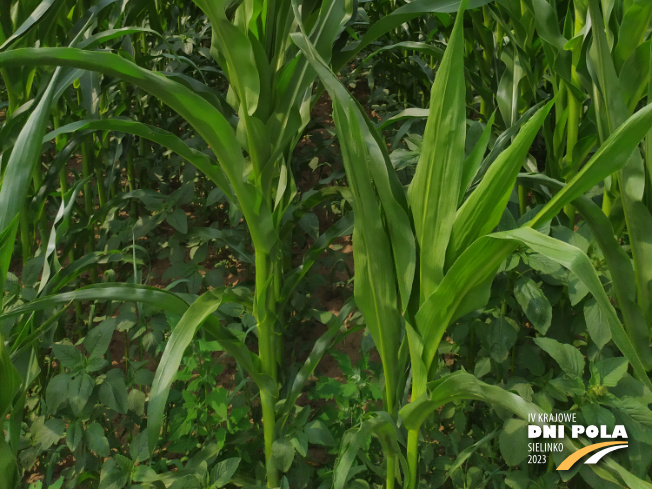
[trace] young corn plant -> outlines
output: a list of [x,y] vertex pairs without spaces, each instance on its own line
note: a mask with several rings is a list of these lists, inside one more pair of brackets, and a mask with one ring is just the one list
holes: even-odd
[[[210,290],[190,305],[178,296],[151,288],[130,284],[93,286],[76,292],[42,297],[25,307],[5,312],[6,317],[60,304],[74,297],[81,300],[135,300],[159,305],[182,317],[169,340],[154,380],[148,410],[149,448],[154,451],[159,437],[167,395],[184,351],[202,323],[238,361],[260,388],[267,480],[268,487],[279,487],[279,472],[272,452],[276,431],[276,405],[279,393],[278,367],[283,349],[280,341],[291,293],[317,256],[336,236],[346,231],[347,225],[340,225],[322,238],[299,269],[293,270],[286,257],[291,246],[293,213],[302,211],[293,202],[296,192],[290,162],[292,151],[309,119],[314,74],[287,36],[297,26],[289,2],[256,2],[255,8],[248,2],[238,5],[197,0],[197,5],[205,12],[212,26],[211,54],[229,81],[228,109],[213,102],[220,97],[209,97],[213,89],[196,80],[177,81],[160,73],[148,70],[116,54],[79,48],[33,48],[15,49],[0,53],[0,67],[5,70],[42,65],[60,66],[18,135],[5,169],[0,194],[0,227],[3,231],[3,279],[6,274],[16,230],[15,220],[27,195],[30,177],[40,156],[42,145],[34,143],[43,139],[61,78],[64,87],[80,75],[78,70],[97,71],[133,84],[155,96],[185,118],[210,147],[217,160],[194,149],[172,134],[136,121],[124,120],[89,120],[76,122],[72,127],[60,128],[58,134],[87,129],[125,132],[165,145],[191,162],[219,187],[241,211],[248,225],[255,254],[255,286],[253,296],[240,289]],[[329,58],[334,44],[352,14],[352,4],[335,1],[328,1],[302,9],[302,15],[322,56]],[[223,327],[212,313],[225,301],[237,301],[250,309],[257,321],[258,353],[251,353],[245,344]],[[9,409],[4,402],[14,397],[13,384],[9,382],[2,409]],[[116,32],[94,35],[94,41],[115,37]],[[11,364],[6,362],[3,353],[3,369],[12,376]],[[305,205],[314,205],[318,201],[314,197]],[[35,326],[31,334],[40,332]]]
[[[376,416],[344,446],[334,477],[335,488],[345,487],[360,439],[376,429],[386,456],[386,485],[393,488],[400,477],[399,466],[404,466],[405,488],[418,488],[419,431],[426,417],[449,400],[479,399],[524,417],[540,408],[497,386],[490,386],[463,371],[443,375],[438,360],[438,348],[448,326],[463,315],[484,306],[489,298],[490,286],[503,261],[523,245],[564,266],[579,277],[594,296],[609,325],[614,342],[631,365],[638,380],[648,387],[652,387],[635,334],[623,327],[588,257],[581,250],[547,235],[546,226],[560,211],[610,174],[624,167],[652,125],[652,108],[644,108],[621,124],[577,174],[525,225],[508,231],[494,232],[512,192],[531,145],[554,102],[540,108],[522,128],[511,145],[495,159],[475,188],[468,188],[477,168],[464,159],[465,124],[463,2],[431,92],[430,108],[421,155],[412,181],[405,192],[393,170],[383,139],[363,111],[320,58],[304,32],[291,36],[307,55],[333,100],[333,115],[341,145],[355,219],[353,241],[355,268],[355,297],[380,354],[385,378],[385,412]],[[607,468],[623,481],[635,476],[611,460]],[[398,448],[401,425],[408,431],[404,458]],[[409,358],[411,386],[404,373]],[[402,394],[411,387],[409,402]],[[569,450],[574,446],[570,440],[563,441]],[[637,478],[643,488],[650,485]],[[643,345],[649,345],[649,334]]]

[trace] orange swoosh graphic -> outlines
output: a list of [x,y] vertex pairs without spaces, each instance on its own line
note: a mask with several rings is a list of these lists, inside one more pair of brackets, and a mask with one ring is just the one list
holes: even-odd
[[627,445],[627,442],[619,441],[615,441],[613,442],[603,442],[590,445],[578,450],[566,458],[559,466],[556,470],[568,470],[581,458],[585,455],[601,448],[614,445]]

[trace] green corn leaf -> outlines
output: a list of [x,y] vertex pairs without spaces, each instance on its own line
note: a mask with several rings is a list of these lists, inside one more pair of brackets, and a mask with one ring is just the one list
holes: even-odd
[[[369,153],[370,172],[379,199],[386,218],[398,288],[401,310],[406,311],[411,295],[416,265],[416,246],[407,208],[407,201],[402,187],[394,170],[382,139],[371,122],[356,102],[354,110],[361,129],[363,139]],[[350,160],[349,168],[355,164],[355,160]],[[358,143],[362,145],[362,139]]]
[[429,113],[429,109],[413,108],[407,108],[392,116],[382,120],[378,123],[376,127],[378,130],[382,130],[396,122],[406,119],[427,119]]
[[187,308],[186,302],[174,293],[153,287],[137,285],[128,283],[118,284],[96,284],[81,288],[74,291],[61,293],[33,300],[17,308],[3,311],[0,317],[6,318],[13,317],[23,314],[55,307],[75,300],[82,301],[115,301],[138,302],[146,304],[160,305],[163,310],[167,310],[179,316],[183,314]]
[[[356,264],[356,280],[354,284],[354,294],[356,301],[366,320],[370,332],[380,354],[385,376],[389,405],[388,409],[392,410],[395,382],[398,375],[398,348],[400,336],[400,315],[397,307],[398,299],[396,288],[396,277],[394,269],[390,244],[382,224],[382,219],[371,184],[371,176],[366,176],[366,185],[351,185],[357,202],[354,207],[355,222],[353,235],[354,249],[354,260]],[[349,125],[339,114],[335,117],[338,128],[349,129],[344,133],[353,135],[352,141],[360,142],[355,136],[361,137],[358,124]],[[343,147],[343,158],[351,162],[365,160],[367,155],[356,153],[356,148],[348,148],[346,143]],[[336,102],[334,115],[339,112]],[[365,167],[360,164],[360,170],[365,171]],[[357,148],[365,150],[363,145]]]
[[56,0],[42,0],[36,7],[23,23],[17,28],[13,34],[4,41],[0,47],[0,51],[4,51],[8,47],[16,40],[25,34],[39,23],[52,6],[56,3]]
[[626,106],[622,91],[620,88],[617,73],[611,55],[605,29],[604,21],[596,0],[589,0],[588,4],[592,27],[593,41],[589,49],[587,59],[589,70],[599,94],[596,98],[596,115],[602,141],[610,134],[623,122],[626,115]]
[[448,477],[457,470],[461,468],[464,464],[474,453],[481,448],[498,435],[498,428],[497,430],[492,431],[479,440],[475,443],[462,450],[456,458],[450,467],[446,470]]
[[405,325],[411,364],[412,380],[412,395],[416,398],[425,392],[425,387],[428,381],[428,370],[423,360],[423,355],[424,347],[422,338],[419,334],[410,324],[406,322]]
[[6,277],[10,267],[11,259],[13,253],[14,245],[18,227],[18,216],[16,215],[8,224],[5,228],[0,230],[0,290],[4,291],[4,285]]
[[[3,336],[0,333],[0,377],[2,381],[0,384],[0,419],[5,419],[7,414],[11,412],[13,407],[14,399],[20,388],[22,379],[18,371],[12,362],[6,348]],[[5,440],[4,431],[0,437],[0,487],[12,488],[16,479],[17,473],[17,465],[15,455],[10,446]],[[12,443],[17,440],[10,439]],[[11,426],[14,430],[17,426]]]
[[[338,127],[338,134],[348,134],[353,130],[356,138],[341,138],[340,142],[346,154],[344,161],[347,174],[357,182],[350,185],[355,195],[357,187],[361,189],[360,194],[354,196],[352,207],[365,206],[370,217],[377,213],[372,202],[379,199],[386,219],[394,261],[402,310],[406,308],[410,298],[415,267],[415,245],[413,235],[411,230],[404,191],[392,167],[386,147],[380,135],[359,104],[346,90],[328,67],[319,53],[303,32],[293,34],[292,39],[306,55],[308,60],[319,76],[334,102],[334,117],[336,125],[348,124],[350,128]],[[360,215],[357,222],[376,227],[380,224],[370,224]],[[366,239],[376,239],[378,235],[365,233]],[[368,165],[360,165],[358,161],[366,161]],[[378,197],[373,197],[374,192]]]
[[18,466],[14,454],[9,445],[5,440],[4,437],[0,437],[0,483],[2,487],[11,488],[16,487],[16,483],[18,480]]
[[222,94],[209,86],[205,83],[178,72],[172,72],[170,73],[165,73],[165,76],[180,83],[203,97],[207,101],[224,114],[225,117],[233,123],[236,116],[236,114],[233,109],[228,103]]
[[196,4],[206,13],[211,22],[212,30],[211,53],[215,59],[226,72],[230,82],[235,89],[240,102],[247,115],[253,115],[256,110],[261,89],[260,79],[255,56],[251,41],[244,32],[226,19],[224,10],[225,4],[203,0],[195,0]]
[[193,227],[188,236],[196,236],[206,240],[216,240],[219,247],[227,246],[232,250],[235,257],[242,261],[253,265],[255,261],[254,257],[246,243],[243,242],[241,233],[231,229],[217,229],[209,227]]
[[70,226],[71,218],[73,207],[78,196],[84,185],[90,181],[90,177],[78,180],[75,184],[62,198],[60,208],[54,219],[50,233],[46,250],[44,254],[44,263],[39,285],[38,294],[42,293],[46,285],[49,281],[52,271],[57,274],[62,268],[56,253],[56,249],[58,238],[66,234]]
[[[308,89],[314,81],[315,74],[305,56],[299,56],[279,70],[276,91],[275,103],[268,124],[272,141],[279,146],[294,137],[298,129],[305,126],[309,122],[310,100],[306,95]],[[353,1],[327,0],[322,2],[318,16],[308,37],[315,43],[316,52],[326,61],[330,61],[332,55],[333,45],[340,35],[346,24],[353,15]],[[295,12],[295,17],[289,22],[300,21],[301,17],[297,15],[300,2],[292,0],[292,8]]]
[[652,4],[645,1],[628,2],[630,3],[623,16],[621,24],[618,31],[619,34],[618,39],[613,51],[616,68],[619,70],[636,50],[645,38],[647,32],[652,18]]
[[[652,267],[648,266],[652,257],[652,215],[643,202],[646,180],[644,163],[638,151],[634,151],[628,162],[618,173],[621,201],[631,245],[638,292],[638,301],[648,322],[652,319]],[[596,97],[596,112],[603,140],[627,118],[627,109],[604,29],[604,25],[598,4],[595,0],[589,0],[589,11],[592,22],[593,41],[588,58],[590,71],[601,96]],[[635,38],[640,40],[641,34],[634,25],[627,25],[630,29],[628,42],[633,42]],[[641,16],[638,20],[644,22],[652,12],[638,11]]]
[[[377,55],[387,51],[395,51],[403,49],[415,51],[423,54],[427,56],[432,56],[434,59],[441,60],[444,54],[444,50],[443,50],[437,46],[425,42],[403,41],[380,47],[370,54],[362,61],[361,66],[365,64]],[[421,109],[412,109],[415,110],[423,110]]]
[[55,97],[56,86],[61,70],[57,68],[51,78],[43,95],[23,126],[20,131],[6,165],[0,187],[0,241],[0,290],[4,291],[4,283],[13,251],[13,243],[16,236],[18,217],[26,197],[31,180],[33,171],[40,159],[41,147],[37,144],[33,144],[33,140],[40,140],[45,132],[51,105]]
[[77,43],[76,46],[81,49],[91,49],[96,47],[101,44],[117,38],[133,34],[144,33],[155,36],[165,43],[172,51],[172,48],[165,37],[155,30],[145,27],[128,26],[119,28],[103,30]]
[[652,214],[648,208],[643,202],[646,190],[646,173],[644,161],[638,149],[636,149],[628,162],[620,171],[618,175],[620,184],[621,199],[629,236],[629,240],[632,251],[638,296],[638,302],[648,322],[652,321],[652,269],[649,265],[652,261]]
[[530,9],[533,13],[532,17],[537,27],[537,31],[543,40],[553,46],[558,51],[554,54],[558,56],[565,54],[564,50],[567,39],[563,37],[559,29],[559,23],[556,12],[547,0],[526,0],[530,7]]
[[518,134],[522,127],[541,107],[537,105],[527,110],[519,119],[515,124],[511,126],[499,135],[496,140],[493,147],[481,165],[471,183],[477,185],[483,176],[485,175],[489,168],[502,152],[507,149]]
[[349,136],[342,146],[343,157],[350,172],[349,180],[354,198],[353,208],[355,219],[353,237],[356,268],[356,280],[354,286],[356,302],[364,315],[372,337],[381,356],[389,395],[393,396],[392,389],[396,387],[398,350],[400,334],[400,315],[397,307],[398,299],[396,288],[396,277],[391,246],[386,232],[382,224],[382,217],[372,185],[372,179],[367,166],[358,164],[356,169],[350,168],[353,162],[369,161],[358,118],[339,104],[339,100],[334,100],[334,118],[338,129]]
[[[646,135],[643,147],[644,147],[646,173],[648,178],[646,184],[648,188],[652,188],[652,130]],[[647,88],[647,95],[648,105],[652,105],[652,77],[650,77]],[[646,203],[648,208],[652,213],[652,195],[648,195],[647,201]],[[649,59],[649,64],[652,68],[652,42],[650,42]]]
[[481,135],[474,148],[465,161],[462,175],[458,200],[458,205],[461,204],[467,190],[477,173],[479,169],[489,142],[495,117],[495,111],[489,119]]
[[457,371],[429,384],[428,389],[428,393],[414,400],[402,408],[399,413],[407,430],[415,430],[419,429],[428,416],[438,408],[449,402],[453,402],[468,398],[469,394],[473,392],[478,386],[479,381],[473,376],[467,373],[463,371]]
[[208,14],[211,20],[212,30],[211,53],[214,58],[225,71],[239,102],[238,112],[240,117],[238,125],[239,141],[249,154],[253,170],[254,178],[260,187],[262,181],[269,181],[261,173],[271,150],[270,140],[264,122],[255,115],[260,100],[266,101],[269,97],[269,81],[265,79],[261,81],[261,75],[264,71],[268,71],[267,60],[262,56],[258,65],[254,47],[257,41],[238,28],[221,15],[216,15],[216,9],[211,2],[198,2]]
[[436,288],[443,278],[446,252],[457,209],[458,195],[462,177],[466,123],[464,63],[463,7],[457,17],[449,43],[436,76],[431,92],[429,115],[424,134],[424,142],[414,177],[408,191],[408,199],[414,222],[416,238],[420,248],[420,294],[422,298],[428,297]]
[[350,213],[345,215],[318,237],[308,251],[304,253],[302,263],[288,274],[284,281],[282,293],[282,297],[287,301],[302,279],[310,270],[312,266],[327,248],[331,245],[333,241],[339,237],[351,234],[353,230],[353,214]]
[[447,252],[447,263],[451,264],[468,245],[478,238],[494,229],[499,222],[513,189],[519,171],[524,162],[530,147],[552,106],[554,102],[549,102],[545,107],[540,109],[523,127],[510,146],[498,156],[476,188],[458,210],[451,232],[450,242]]
[[[41,148],[39,144],[33,144],[33,140],[40,141],[44,135],[56,86],[60,71],[58,68],[48,84],[44,93],[22,128],[15,143],[3,175],[3,183],[0,189],[0,231],[4,231],[19,212],[27,194],[28,187],[31,181],[32,172],[40,158]],[[0,53],[0,56],[11,55],[16,51],[11,51],[7,53]]]
[[520,99],[521,82],[524,78],[526,74],[525,69],[527,65],[521,57],[518,52],[512,49],[506,49],[502,55],[505,65],[505,70],[499,82],[496,94],[499,110],[503,120],[507,126],[512,126],[517,121],[518,115],[518,106]]
[[[488,289],[499,267],[505,258],[517,248],[517,244],[510,242],[502,242],[493,239],[489,235],[477,240],[465,250],[451,267],[437,289],[421,305],[415,317],[416,329],[422,337],[424,347],[423,360],[426,370],[430,369],[442,337],[449,324],[456,318],[461,305],[464,299],[471,294],[477,294],[486,301],[489,297],[488,290],[483,294],[482,288]],[[476,307],[482,307],[484,303],[476,303]]]
[[622,168],[628,161],[633,152],[652,126],[652,104],[638,111],[617,128],[601,146],[590,159],[568,183],[565,187],[552,198],[528,225],[532,228],[550,220],[560,212],[562,208],[586,192],[603,179]]
[[230,290],[221,288],[208,291],[201,296],[188,308],[172,331],[155,374],[150,395],[147,413],[148,419],[148,444],[151,454],[155,448],[158,442],[163,421],[165,406],[171,385],[178,370],[185,350],[193,339],[198,329],[206,320],[224,301],[236,298]]
[[[220,344],[237,362],[251,377],[256,384],[260,389],[270,393],[274,397],[278,397],[278,386],[276,381],[269,375],[263,372],[261,362],[259,357],[250,351],[246,344],[241,341],[228,329],[221,324],[217,318],[210,316],[202,327],[210,339],[217,340]],[[250,298],[245,298],[240,295],[238,298],[238,302],[248,303]],[[243,290],[237,293],[242,294]]]
[[312,375],[321,359],[331,345],[333,340],[343,325],[345,320],[352,310],[354,305],[353,301],[348,301],[342,308],[337,316],[331,315],[328,313],[321,313],[313,312],[313,318],[319,321],[324,321],[323,316],[330,315],[330,318],[324,322],[328,328],[326,332],[318,338],[304,363],[292,382],[289,393],[282,402],[278,419],[286,419],[295,405],[296,401],[301,394],[303,388],[308,380]]
[[650,48],[652,41],[648,40],[638,46],[632,55],[625,62],[619,76],[619,84],[622,90],[629,113],[633,113],[637,107],[643,96],[647,94],[647,90],[650,72]]

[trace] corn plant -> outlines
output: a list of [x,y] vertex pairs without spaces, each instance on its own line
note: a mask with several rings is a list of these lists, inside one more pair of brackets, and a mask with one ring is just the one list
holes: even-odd
[[[380,135],[357,104],[322,61],[305,34],[293,34],[294,41],[305,51],[333,100],[333,116],[339,134],[355,218],[354,232],[355,296],[380,355],[385,375],[385,416],[379,415],[372,421],[386,453],[387,487],[393,487],[398,474],[398,461],[406,460],[405,487],[417,488],[419,431],[424,419],[438,407],[454,399],[480,399],[506,408],[520,416],[538,409],[517,396],[496,390],[464,372],[441,376],[436,352],[449,325],[466,313],[485,305],[492,280],[504,260],[520,246],[527,246],[574,272],[593,294],[609,324],[614,342],[630,363],[638,380],[650,388],[651,384],[641,352],[649,346],[649,334],[642,338],[622,325],[588,257],[577,248],[547,236],[544,225],[569,204],[613,172],[625,166],[652,124],[652,109],[642,109],[620,125],[576,175],[526,225],[506,232],[492,233],[503,212],[533,140],[554,102],[539,109],[514,139],[513,143],[495,159],[479,183],[458,207],[460,192],[472,179],[464,159],[465,119],[462,18],[464,10],[462,5],[433,86],[423,146],[414,178],[405,193],[392,167]],[[350,440],[343,450],[335,475],[335,487],[344,487],[359,441]],[[404,460],[397,450],[398,427],[401,423],[408,431]],[[406,380],[404,370],[408,357],[411,371],[411,394],[407,403],[403,398]],[[623,468],[612,464],[609,469],[622,474]],[[359,430],[362,437],[369,435],[370,427]]]
[[[115,54],[74,48],[16,49],[2,53],[2,69],[41,64],[61,65],[103,72],[139,86],[159,98],[189,122],[210,146],[220,165],[211,158],[190,148],[179,139],[136,121],[116,122],[87,121],[79,127],[123,131],[159,142],[184,155],[210,178],[240,209],[248,225],[256,258],[256,281],[254,298],[237,291],[216,291],[205,294],[184,313],[180,299],[150,288],[140,288],[138,293],[163,306],[172,307],[183,316],[169,341],[150,396],[148,425],[150,449],[154,451],[159,435],[167,393],[184,351],[199,325],[206,321],[213,325],[222,345],[236,357],[260,387],[263,418],[268,487],[278,487],[279,478],[272,451],[275,435],[275,405],[278,398],[278,366],[287,297],[312,264],[309,260],[291,276],[284,254],[293,229],[283,218],[296,210],[291,204],[296,193],[290,165],[291,152],[307,122],[314,76],[307,68],[307,62],[287,51],[292,47],[287,34],[293,29],[294,15],[288,4],[266,5],[252,17],[246,5],[232,10],[229,5],[198,2],[213,26],[212,54],[230,82],[229,100],[238,118],[233,126],[217,106],[182,83],[143,68]],[[29,177],[40,152],[40,144],[29,144],[44,137],[49,111],[56,94],[59,67],[19,135],[5,170],[0,199],[3,211],[1,227],[6,230],[7,243],[11,243],[16,227],[10,224],[25,199]],[[314,39],[324,56],[329,57],[332,46],[351,15],[351,6],[336,2],[327,2],[303,13],[311,24]],[[253,353],[209,315],[225,300],[238,301],[251,309],[258,322],[258,355]],[[94,298],[129,299],[117,287],[96,287]],[[332,233],[318,244],[322,249],[336,236]],[[283,276],[290,274],[290,285],[283,288]],[[210,94],[211,88],[203,86],[202,91]],[[346,231],[346,226],[340,226],[338,232]],[[6,264],[12,254],[8,250]]]

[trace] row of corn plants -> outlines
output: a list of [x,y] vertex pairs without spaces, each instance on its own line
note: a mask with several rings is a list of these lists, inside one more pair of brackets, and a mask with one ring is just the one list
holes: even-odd
[[[12,59],[20,64],[62,63],[72,53],[71,64],[113,74],[152,93],[189,121],[210,146],[221,167],[205,155],[194,151],[178,138],[136,121],[84,121],[74,129],[116,130],[159,142],[187,157],[218,186],[241,211],[248,224],[255,255],[256,283],[253,296],[242,291],[218,290],[209,292],[196,301],[181,319],[169,341],[154,383],[148,410],[149,449],[154,450],[158,439],[167,393],[184,351],[195,331],[223,301],[237,301],[251,309],[257,321],[258,354],[253,354],[215,320],[209,322],[222,345],[232,352],[260,387],[268,485],[278,487],[278,474],[272,455],[275,427],[275,405],[278,398],[277,367],[281,346],[278,341],[283,325],[285,295],[292,292],[292,286],[280,280],[289,272],[283,251],[293,226],[283,218],[301,210],[290,204],[296,191],[289,165],[290,154],[306,121],[301,115],[310,104],[312,77],[306,72],[305,61],[298,64],[286,52],[289,46],[288,32],[293,26],[294,18],[287,5],[270,6],[270,11],[258,11],[256,18],[250,18],[243,7],[227,14],[226,7],[199,2],[212,25],[211,54],[228,79],[232,111],[226,113],[199,94],[196,86],[190,87],[145,69],[117,55],[74,48],[47,48],[31,49],[32,56],[23,57],[31,50],[10,49],[4,53],[7,68],[13,66]],[[3,178],[12,185],[3,185],[4,222],[10,240],[16,229],[10,216],[20,212],[14,204],[25,200],[27,186],[20,179],[28,179],[40,152],[39,146],[30,144],[30,140],[43,138],[56,87],[63,70],[58,69],[16,140]],[[325,56],[329,57],[332,46],[352,12],[344,6],[333,2],[315,7],[312,28]],[[97,289],[96,298],[123,300],[129,297],[113,285]],[[137,288],[153,302],[161,301],[160,290]],[[186,302],[165,293],[162,301],[177,309]],[[228,119],[229,115],[238,119],[232,127]],[[302,271],[294,271],[295,283]],[[210,87],[203,87],[203,91],[210,94]],[[37,300],[29,307],[38,307]]]
[[[298,269],[292,269],[284,251],[291,246],[293,220],[305,211],[293,201],[296,191],[290,164],[292,150],[307,122],[314,76],[306,61],[292,54],[293,45],[288,35],[298,23],[288,1],[256,10],[254,16],[245,5],[235,8],[198,2],[212,27],[210,52],[229,84],[225,99],[197,80],[160,75],[142,68],[126,58],[90,49],[122,36],[147,33],[149,29],[124,25],[138,16],[119,9],[110,13],[109,30],[94,32],[96,15],[112,3],[77,7],[42,2],[23,23],[7,29],[2,64],[10,102],[5,116],[12,122],[23,101],[23,121],[6,127],[14,133],[2,158],[6,159],[2,188],[5,267],[10,267],[13,238],[20,228],[23,261],[29,256],[35,230],[30,223],[30,209],[21,207],[29,194],[38,194],[43,185],[38,160],[42,148],[32,141],[57,139],[57,150],[65,145],[64,156],[81,147],[84,180],[68,190],[61,166],[66,156],[58,159],[62,210],[69,210],[63,225],[50,231],[39,295],[43,296],[8,313],[9,317],[75,299],[124,300],[140,294],[145,302],[162,304],[176,312],[182,312],[184,301],[155,289],[136,286],[96,285],[78,292],[52,295],[71,278],[46,286],[51,269],[62,271],[52,247],[64,236],[75,196],[83,192],[88,220],[94,212],[95,199],[100,210],[115,193],[103,183],[111,170],[95,159],[106,157],[93,148],[106,149],[106,132],[117,131],[164,145],[195,165],[228,197],[230,205],[238,209],[247,221],[255,257],[256,282],[253,295],[241,290],[210,291],[191,305],[170,338],[155,379],[148,409],[149,450],[155,449],[167,394],[183,353],[198,327],[207,320],[212,335],[235,357],[260,387],[268,486],[278,487],[278,473],[272,453],[277,432],[275,407],[279,395],[277,370],[282,352],[281,338],[288,298],[319,252],[348,227],[344,223],[323,237]],[[88,94],[99,89],[99,78],[85,74],[84,69],[99,71],[135,85],[152,94],[186,119],[206,142],[219,164],[168,132],[135,120],[101,118]],[[352,5],[330,2],[301,12],[320,55],[330,59],[332,47],[352,14]],[[249,307],[257,321],[258,353],[253,354],[210,315],[221,303],[231,301]],[[54,120],[54,131],[46,135],[50,115],[71,82],[80,78],[78,91],[89,118],[66,125]],[[14,359],[34,351],[36,337],[53,327],[50,320],[39,325],[42,313],[24,317],[15,327],[9,352]],[[41,37],[53,18],[69,23],[72,11],[80,17],[74,39],[59,32],[46,43],[56,46],[66,43],[76,47],[23,49],[18,46],[34,44],[35,33]],[[30,85],[23,84],[26,77],[34,77],[36,64],[61,65],[50,78],[44,77],[45,91],[35,100],[29,100]],[[7,383],[6,412],[18,394],[24,396],[34,378],[27,377],[20,387]],[[77,276],[97,263],[79,251],[71,268]],[[21,402],[13,408],[13,433],[19,430]],[[89,222],[87,251],[93,251],[93,222]],[[67,144],[67,135],[91,131],[90,137],[73,139]],[[374,36],[401,23],[399,16]],[[17,453],[17,438],[10,436],[11,451]],[[312,206],[322,198],[319,194],[302,205]],[[7,364],[8,374],[15,378],[16,371]],[[338,62],[342,65],[351,54],[344,54]],[[13,478],[12,470],[6,470],[8,481]],[[94,175],[95,188],[89,183]],[[102,130],[102,137],[92,135]]]
[[[126,303],[162,310],[175,319],[153,379],[147,405],[146,451],[153,456],[169,424],[165,417],[171,387],[188,350],[198,336],[217,341],[257,387],[261,418],[266,486],[287,488],[287,444],[296,402],[349,313],[348,307],[327,322],[328,328],[294,371],[284,368],[289,348],[284,343],[294,313],[292,298],[320,256],[338,238],[353,232],[354,298],[379,355],[383,374],[383,405],[344,438],[331,480],[336,489],[353,483],[353,463],[373,434],[379,439],[383,454],[385,487],[420,488],[424,423],[446,403],[476,400],[521,418],[543,409],[502,385],[485,383],[470,372],[446,369],[440,354],[443,340],[455,322],[487,306],[493,281],[511,257],[526,248],[567,269],[589,291],[616,347],[642,388],[652,390],[650,270],[650,158],[638,148],[652,127],[652,110],[642,105],[651,90],[649,25],[652,9],[636,1],[609,6],[593,0],[558,3],[545,0],[503,1],[379,2],[364,14],[357,2],[329,1],[302,3],[294,1],[194,2],[192,8],[170,2],[166,8],[150,8],[155,2],[14,2],[0,26],[0,67],[6,99],[0,145],[2,170],[0,193],[0,291],[17,254],[26,266],[36,247],[41,258],[38,289],[29,297],[3,300],[0,354],[0,410],[7,434],[0,439],[0,483],[9,488],[20,484],[21,431],[30,392],[41,383],[45,339],[55,335],[73,302],[76,321],[91,327],[100,303]],[[219,190],[234,228],[241,215],[249,236],[239,256],[251,258],[253,285],[209,287],[203,294],[173,292],[138,282],[135,238],[129,252],[114,254],[101,222],[121,207],[137,218],[164,183],[143,179],[159,145],[194,166],[205,184]],[[420,81],[397,97],[403,111],[391,120],[426,119],[416,165],[407,182],[394,166],[382,126],[376,126],[337,75],[360,58],[362,68],[384,60],[373,69],[405,85],[405,68]],[[324,89],[332,102],[333,116],[347,184],[299,191],[294,155]],[[611,296],[585,252],[548,234],[551,220],[573,228],[580,220],[588,225],[607,265]],[[295,257],[299,223],[313,208],[338,197],[351,209]],[[167,54],[175,24],[166,14],[173,9],[206,26],[196,41],[203,49],[202,67],[182,54]],[[650,487],[645,475],[610,459],[604,466],[583,468],[580,474],[590,485],[597,479],[623,487]],[[236,305],[254,317],[256,342],[248,343],[225,326],[223,312]],[[515,191],[523,217],[530,197],[541,201],[524,223],[496,233]],[[187,229],[185,214],[170,196],[171,206],[159,215],[181,234]],[[121,261],[135,268],[130,283],[112,281],[105,265]],[[539,171],[529,152],[538,137],[545,141],[544,171]],[[75,153],[81,156],[82,174],[69,182],[67,163]],[[471,137],[469,114],[485,123],[481,137]],[[171,487],[175,479],[141,479],[144,485]],[[164,56],[150,56],[154,38]],[[589,196],[601,189],[601,209]],[[125,182],[115,170],[124,159]],[[565,450],[574,451],[576,441],[564,440]],[[506,131],[497,141],[492,133],[496,128]],[[627,251],[616,239],[627,236]],[[52,223],[47,209],[57,210]]]

